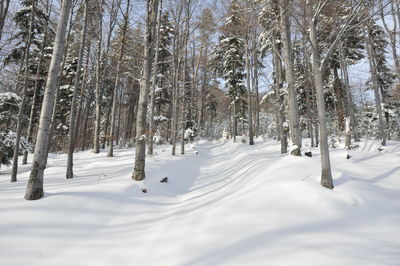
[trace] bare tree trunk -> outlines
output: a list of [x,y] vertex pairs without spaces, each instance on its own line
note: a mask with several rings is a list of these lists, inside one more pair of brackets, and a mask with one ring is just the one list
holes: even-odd
[[347,69],[347,63],[341,46],[339,49],[339,55],[340,67],[342,75],[342,80],[343,80],[346,92],[345,102],[346,122],[346,146],[349,150],[350,149],[352,136],[353,134],[354,140],[355,141],[359,141],[358,132],[356,125],[356,124],[353,105],[351,91]]
[[329,189],[333,189],[333,183],[331,171],[329,151],[327,133],[327,124],[325,106],[325,102],[323,88],[323,83],[322,74],[320,53],[317,39],[316,24],[317,23],[316,18],[313,14],[313,10],[311,0],[307,0],[306,3],[308,12],[309,20],[310,34],[310,38],[312,46],[312,63],[317,100],[318,113],[320,128],[320,142],[321,164],[321,185]]
[[[283,46],[283,57],[285,65],[285,69],[286,81],[288,87],[289,101],[289,109],[290,129],[291,139],[293,144],[298,146],[299,150],[302,145],[301,135],[301,131],[299,119],[298,105],[297,100],[297,93],[295,89],[295,77],[291,44],[290,29],[289,21],[288,17],[290,12],[288,0],[279,0],[280,14],[280,21],[281,39]],[[297,155],[301,155],[300,151]]]
[[184,3],[186,3],[186,13],[185,20],[186,18],[185,28],[185,32],[183,37],[184,39],[183,44],[184,42],[184,59],[182,71],[182,85],[183,83],[182,90],[182,109],[181,130],[181,154],[185,154],[185,137],[186,123],[188,122],[186,118],[187,118],[186,112],[190,112],[190,110],[187,110],[187,101],[186,96],[187,92],[186,79],[187,64],[188,44],[190,26],[189,21],[190,23],[190,6],[191,0],[188,0]]
[[[260,119],[259,115],[260,111],[259,102],[260,102],[259,95],[259,90],[258,71],[258,66],[257,49],[255,44],[255,46],[253,49],[253,79],[254,89],[256,94],[255,101],[255,117],[256,121],[255,132],[256,137],[259,137],[260,133]],[[256,38],[252,39],[255,40],[255,39]]]
[[372,42],[371,35],[370,37],[368,26],[366,29],[366,34],[365,36],[368,56],[370,68],[372,83],[374,91],[376,108],[377,110],[379,121],[379,127],[381,139],[381,143],[384,147],[386,145],[386,141],[385,122],[383,118],[381,104],[380,92],[378,91],[380,90],[379,85],[377,73],[376,62],[375,55],[372,49]]
[[178,121],[178,109],[179,87],[179,83],[180,59],[180,48],[179,33],[178,31],[175,35],[174,43],[173,44],[174,55],[177,58],[173,58],[174,65],[173,63],[174,74],[173,97],[172,119],[171,126],[171,133],[172,151],[172,155],[176,154],[177,129]]
[[103,17],[103,8],[104,0],[102,0],[99,7],[100,11],[99,14],[100,16],[99,21],[100,23],[98,31],[97,55],[96,68],[96,89],[95,87],[96,101],[95,105],[96,111],[95,115],[94,136],[94,153],[96,154],[100,152],[100,137],[101,115],[102,95],[101,80],[102,46],[102,41],[103,33],[102,35]]
[[26,44],[26,48],[24,54],[24,78],[23,91],[22,100],[20,104],[17,122],[17,128],[15,144],[14,149],[12,169],[11,178],[11,182],[17,182],[18,162],[19,148],[22,129],[22,121],[27,98],[28,83],[29,81],[28,77],[29,73],[29,66],[28,68],[29,61],[30,45],[31,47],[34,18],[34,12],[36,1],[33,1],[31,7],[31,12],[28,38]]
[[119,58],[117,64],[115,83],[114,91],[113,93],[112,110],[111,114],[110,135],[110,140],[109,151],[107,155],[107,157],[113,157],[114,140],[115,134],[116,136],[115,127],[116,112],[117,104],[118,92],[120,85],[120,73],[123,56],[124,52],[124,48],[127,31],[129,20],[129,14],[130,0],[128,0],[126,6],[126,10],[124,16],[124,22],[122,32],[122,38],[121,45],[119,53]]
[[71,0],[63,0],[60,18],[57,27],[54,49],[50,66],[41,113],[36,147],[33,162],[33,166],[28,183],[28,186],[25,195],[25,199],[30,200],[35,200],[43,197],[43,177],[47,154],[50,129],[50,122],[53,104],[54,104],[54,96],[56,89],[58,77],[60,70],[61,62],[65,47],[65,36],[69,13],[71,8]]
[[273,56],[273,64],[275,75],[275,84],[274,88],[276,97],[277,112],[278,134],[278,138],[281,143],[281,154],[287,153],[288,140],[287,139],[287,131],[284,126],[285,119],[284,110],[285,109],[283,96],[281,94],[282,87],[283,81],[282,64],[281,59],[281,50],[279,46],[278,48],[276,37],[272,36],[271,40]]
[[397,40],[397,36],[396,36],[398,32],[397,30],[398,24],[397,26],[396,12],[394,4],[394,1],[392,1],[391,6],[391,12],[392,18],[391,20],[392,28],[390,29],[386,21],[386,18],[384,14],[384,10],[382,0],[379,1],[379,6],[380,10],[381,20],[388,35],[390,40],[390,45],[392,52],[393,60],[395,64],[397,79],[400,83],[400,63],[397,51],[397,47],[398,43]]
[[81,120],[82,112],[83,100],[85,96],[85,91],[87,90],[88,74],[89,56],[90,58],[91,45],[90,40],[88,44],[88,49],[86,57],[84,70],[83,75],[83,83],[81,87],[79,100],[78,109],[75,121],[76,121],[75,132],[75,145],[77,145],[82,137],[85,137],[85,134],[82,134],[82,129]]
[[73,96],[72,96],[69,126],[68,141],[68,146],[67,167],[66,178],[69,179],[73,178],[73,155],[75,147],[75,132],[76,112],[77,98],[80,84],[82,63],[83,63],[84,51],[86,40],[87,23],[88,15],[88,5],[87,0],[85,0],[84,17],[84,22],[79,52],[77,65],[77,69],[75,78]]
[[248,94],[248,123],[249,141],[249,145],[254,145],[253,124],[253,115],[252,98],[251,77],[250,70],[251,72],[250,65],[250,51],[249,42],[252,40],[247,40],[246,55],[245,62],[246,60],[246,78]]
[[158,0],[160,1],[160,5],[159,10],[157,21],[157,29],[155,33],[156,38],[155,51],[155,55],[153,65],[153,76],[151,92],[150,108],[149,123],[149,144],[147,152],[149,155],[153,155],[154,133],[154,118],[153,120],[154,112],[155,96],[155,92],[157,85],[157,74],[158,64],[160,36],[161,17],[162,15],[162,0]]
[[10,1],[11,0],[0,0],[0,41],[1,41],[6,17],[7,17]]
[[[37,107],[37,102],[40,92],[41,70],[44,57],[44,52],[47,41],[48,30],[46,26],[43,39],[39,58],[35,77],[34,92],[31,108],[28,127],[27,132],[27,139],[29,143],[33,144],[32,141],[33,129],[35,124],[34,123],[35,115]],[[27,161],[29,153],[27,149],[24,152],[22,164],[24,165],[27,164]],[[53,0],[49,5],[49,0],[47,3],[47,13],[50,18],[51,10],[52,10]]]
[[146,124],[147,102],[147,98],[150,87],[151,71],[151,63],[153,58],[154,42],[154,38],[153,34],[155,31],[157,22],[158,0],[147,0],[146,25],[146,29],[144,37],[144,59],[143,74],[140,86],[137,120],[137,128],[135,158],[134,170],[132,174],[132,178],[137,181],[143,180],[145,177],[146,135]]

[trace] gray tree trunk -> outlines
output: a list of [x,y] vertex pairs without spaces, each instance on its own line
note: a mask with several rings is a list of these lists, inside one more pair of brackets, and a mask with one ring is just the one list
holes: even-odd
[[[34,93],[31,108],[28,127],[27,132],[27,139],[29,143],[34,144],[32,143],[32,139],[34,124],[34,120],[37,107],[37,101],[38,95],[40,92],[40,87],[41,75],[42,65],[44,57],[44,52],[47,40],[48,34],[48,28],[46,27],[44,34],[44,35],[41,48],[40,55],[37,67],[37,71],[35,76]],[[30,151],[26,150],[24,152],[22,164],[24,165],[27,164],[27,163],[29,152]],[[48,4],[47,9],[47,13],[50,18],[53,2],[52,0],[51,3],[46,3]]]
[[36,1],[33,1],[31,7],[31,12],[28,37],[24,54],[24,78],[23,91],[22,100],[19,107],[19,111],[17,121],[17,128],[15,144],[14,149],[12,169],[11,178],[11,182],[17,182],[18,162],[19,148],[22,129],[22,121],[24,114],[25,105],[26,105],[28,85],[29,79],[28,80],[29,70],[29,66],[28,68],[29,61],[30,45],[31,47],[34,18],[34,12]]
[[126,6],[126,10],[124,16],[124,21],[122,35],[121,48],[120,46],[119,56],[117,64],[115,83],[113,95],[112,108],[111,114],[110,135],[110,141],[109,150],[107,156],[108,157],[113,157],[114,139],[114,138],[116,134],[116,128],[115,123],[117,108],[118,95],[118,91],[120,86],[120,71],[124,52],[124,48],[128,26],[129,20],[129,14],[130,0],[128,0]]
[[251,72],[250,63],[250,49],[249,44],[250,40],[247,40],[246,55],[245,62],[246,60],[246,78],[248,94],[248,120],[249,140],[249,145],[254,145],[253,120],[253,113],[252,98],[251,77],[250,70]]
[[33,161],[33,165],[25,195],[25,199],[30,200],[35,200],[43,197],[43,176],[46,163],[49,138],[51,117],[58,77],[60,70],[61,62],[65,47],[65,37],[68,20],[68,16],[71,8],[71,0],[63,0],[62,7],[60,14],[60,18],[57,27],[54,49],[50,66],[41,113],[37,137],[37,141]]
[[147,0],[146,21],[146,29],[144,37],[144,62],[143,73],[140,86],[137,120],[137,125],[135,157],[134,170],[132,174],[132,178],[137,181],[143,180],[145,177],[146,136],[146,129],[147,99],[150,87],[151,71],[151,63],[153,58],[154,42],[154,38],[153,34],[155,31],[157,22],[158,0]]
[[157,21],[157,29],[155,33],[156,38],[155,51],[155,55],[153,65],[153,74],[151,92],[150,106],[149,125],[149,144],[147,152],[149,155],[153,155],[154,133],[154,121],[153,117],[154,115],[155,93],[156,88],[157,84],[157,71],[158,65],[160,34],[160,28],[161,22],[160,22],[162,14],[162,0],[158,0],[160,1],[160,5],[159,10]]
[[379,3],[380,12],[381,16],[381,21],[382,21],[387,34],[390,38],[390,45],[392,52],[393,60],[395,64],[395,68],[398,82],[400,82],[400,63],[397,51],[397,44],[398,46],[397,38],[398,30],[397,32],[398,24],[400,22],[397,22],[396,15],[396,10],[394,4],[395,1],[392,1],[391,6],[390,12],[392,17],[391,18],[391,22],[392,26],[391,29],[387,23],[386,18],[384,11],[382,0],[380,0]]
[[86,42],[87,22],[88,16],[88,4],[87,0],[85,0],[84,17],[84,22],[81,39],[78,58],[77,69],[74,84],[74,88],[71,105],[70,115],[69,122],[68,145],[67,167],[66,178],[69,179],[73,178],[73,155],[75,147],[75,132],[76,112],[77,98],[80,84],[82,63],[83,63],[84,51],[85,46]]
[[1,42],[4,26],[6,17],[7,17],[10,1],[11,0],[0,0],[0,40]]
[[277,39],[272,35],[271,40],[273,56],[273,64],[275,75],[275,79],[274,83],[275,83],[274,89],[276,97],[276,102],[278,130],[278,138],[281,143],[281,154],[287,153],[288,140],[287,139],[287,132],[284,126],[285,119],[284,110],[285,108],[283,95],[282,97],[281,92],[283,81],[283,75],[282,70],[281,53],[280,49],[277,45]]
[[381,104],[380,92],[378,91],[380,90],[379,85],[377,73],[376,62],[375,55],[372,48],[372,39],[369,33],[368,27],[367,26],[365,37],[368,56],[371,75],[372,84],[374,92],[375,98],[375,102],[379,120],[379,127],[381,139],[381,143],[384,147],[386,145],[386,141],[385,122],[383,118]]
[[312,48],[312,66],[314,77],[314,81],[316,90],[317,102],[318,113],[320,128],[320,142],[321,164],[321,185],[329,189],[333,189],[333,183],[331,171],[329,151],[327,133],[327,123],[325,107],[325,102],[323,88],[323,84],[320,53],[317,39],[316,24],[317,23],[316,18],[313,14],[313,10],[311,0],[307,0],[306,3],[309,17],[310,37]]
[[102,11],[104,0],[102,0],[99,8],[100,12],[99,11],[100,16],[99,21],[100,23],[98,31],[97,56],[96,65],[96,76],[95,99],[96,97],[95,104],[96,111],[95,114],[94,137],[94,153],[97,154],[100,152],[100,139],[101,113],[102,97],[101,86],[102,86],[101,82],[101,78],[102,48],[102,41],[103,33],[102,35],[103,17],[103,13]]
[[289,101],[289,109],[290,131],[292,143],[300,148],[302,145],[301,132],[297,99],[297,93],[295,89],[295,79],[294,66],[292,52],[290,32],[289,18],[288,18],[290,10],[288,0],[279,0],[280,14],[280,23],[281,39],[283,46],[283,59],[285,64],[285,68],[286,82],[288,87]]

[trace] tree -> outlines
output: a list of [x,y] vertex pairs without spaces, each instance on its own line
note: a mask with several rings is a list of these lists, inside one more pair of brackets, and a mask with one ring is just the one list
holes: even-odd
[[9,6],[10,2],[10,0],[0,0],[0,39],[1,41],[4,26],[5,20],[8,13]]
[[283,60],[285,64],[285,69],[286,81],[288,89],[289,99],[289,114],[290,130],[291,140],[294,145],[298,146],[292,154],[297,155],[301,155],[300,147],[302,146],[300,122],[299,118],[297,98],[297,93],[295,89],[295,80],[294,63],[292,53],[291,35],[290,32],[289,16],[288,14],[290,9],[289,0],[279,0],[280,16],[280,20],[279,27],[281,34],[281,39],[283,46]]
[[243,80],[245,76],[243,72],[245,67],[244,56],[244,40],[240,37],[243,23],[239,13],[239,5],[237,1],[233,1],[230,6],[230,15],[226,20],[222,30],[226,33],[219,37],[219,42],[214,52],[214,60],[216,63],[216,73],[225,79],[225,86],[228,91],[228,95],[231,101],[231,107],[233,111],[233,132],[234,140],[235,142],[238,131],[237,126],[238,118],[243,120],[245,116],[245,112],[247,103],[245,99],[246,95],[246,88]]
[[11,178],[11,182],[17,182],[18,160],[19,150],[21,134],[22,130],[22,121],[24,113],[25,106],[27,98],[28,83],[29,81],[28,77],[29,71],[28,69],[30,49],[32,41],[32,35],[34,27],[35,7],[36,1],[34,0],[30,3],[31,5],[30,18],[28,32],[28,36],[26,41],[26,45],[24,53],[24,80],[23,85],[22,100],[20,104],[18,117],[17,124],[17,128],[14,148],[13,163]]
[[145,175],[146,131],[147,97],[150,89],[151,69],[151,63],[153,58],[154,46],[154,33],[156,32],[158,8],[159,0],[147,0],[146,19],[146,29],[144,37],[144,61],[143,72],[141,80],[139,97],[137,121],[136,128],[137,126],[134,170],[132,174],[132,178],[137,181],[144,180]]
[[76,72],[71,105],[69,124],[68,141],[68,150],[67,169],[66,178],[68,179],[73,178],[73,156],[75,145],[75,127],[78,125],[75,125],[76,119],[76,109],[78,92],[80,83],[81,75],[82,64],[84,55],[84,50],[86,43],[86,36],[88,20],[88,0],[85,0],[84,7],[84,21],[80,45]]
[[62,7],[56,33],[54,48],[47,81],[40,119],[39,128],[32,169],[30,175],[25,195],[25,199],[30,200],[36,200],[43,197],[43,180],[44,170],[46,166],[49,137],[50,129],[51,125],[50,121],[54,102],[55,91],[59,72],[61,67],[61,62],[65,47],[65,35],[71,7],[71,0],[63,0]]
[[130,0],[128,0],[126,6],[126,10],[124,14],[122,32],[122,39],[119,54],[116,71],[115,84],[113,95],[112,108],[111,118],[110,139],[111,137],[109,151],[107,155],[109,157],[113,157],[113,153],[114,139],[116,136],[116,125],[115,127],[116,114],[118,91],[120,88],[121,79],[120,75],[122,60],[124,55],[124,51],[127,33],[129,22],[129,16]]
[[160,34],[161,36],[160,29],[161,25],[162,5],[162,0],[158,0],[160,1],[159,6],[160,4],[159,13],[157,19],[157,27],[156,32],[154,32],[156,40],[155,41],[155,54],[153,64],[153,73],[152,80],[151,95],[150,104],[149,127],[149,135],[150,133],[149,139],[148,154],[151,155],[153,154],[154,130],[154,114],[155,96],[155,92],[157,84],[157,78],[158,68],[160,49]]

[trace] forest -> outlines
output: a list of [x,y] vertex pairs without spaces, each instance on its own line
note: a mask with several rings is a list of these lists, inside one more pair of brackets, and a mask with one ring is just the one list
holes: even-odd
[[[10,265],[20,265],[34,261],[33,265],[67,265],[70,257],[74,265],[270,265],[298,265],[399,265],[400,235],[395,226],[400,220],[400,27],[400,0],[0,0],[0,206],[0,233],[7,236],[0,241],[0,256]],[[70,244],[79,241],[79,247],[60,255],[55,248],[64,244],[61,239]],[[138,248],[132,264],[128,258],[129,246]],[[130,240],[121,233],[124,227],[130,231]],[[66,233],[57,232],[57,227],[66,227]],[[16,258],[18,248],[22,249],[23,256]],[[33,246],[43,240],[43,249]],[[321,252],[311,251],[315,244]],[[155,249],[153,258],[147,249]],[[108,250],[98,255],[100,249]]]

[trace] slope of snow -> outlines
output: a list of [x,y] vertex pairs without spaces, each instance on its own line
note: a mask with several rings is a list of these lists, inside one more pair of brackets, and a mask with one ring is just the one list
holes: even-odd
[[[66,155],[62,154],[51,154],[45,176],[45,198],[30,202],[23,199],[30,166],[21,166],[18,183],[9,183],[10,169],[2,169],[0,176],[0,265],[69,265],[308,265],[400,265],[400,143],[390,142],[381,153],[376,141],[362,142],[357,150],[351,151],[351,159],[346,161],[346,150],[335,150],[331,152],[335,188],[331,191],[319,186],[319,148],[312,148],[314,158],[280,155],[278,142],[256,142],[255,147],[239,143],[199,142],[186,147],[187,155],[172,157],[168,147],[158,147],[155,156],[148,158],[146,184],[131,181],[130,177],[133,165],[134,151],[126,149],[116,150],[114,158],[107,158],[105,152],[98,154],[83,152],[75,154],[75,179],[65,180]],[[162,177],[168,177],[168,183],[159,183]],[[139,187],[145,185],[148,191],[145,195]]]

